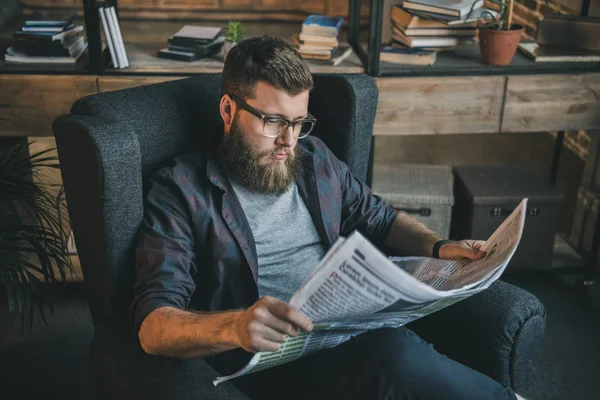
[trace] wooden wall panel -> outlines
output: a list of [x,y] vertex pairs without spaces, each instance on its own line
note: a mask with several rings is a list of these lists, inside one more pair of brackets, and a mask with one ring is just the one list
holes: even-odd
[[374,129],[374,135],[451,134],[456,133],[490,133],[499,131],[505,77],[492,77],[393,78],[376,78],[379,89],[379,100]]
[[0,76],[0,98],[3,102],[22,107],[12,110],[22,118],[22,126],[6,123],[0,125],[0,135],[21,134],[26,134],[30,136],[53,136],[51,126],[54,119],[60,115],[69,113],[72,105],[76,100],[84,96],[96,93],[96,76],[57,76],[35,75],[14,75],[6,74]]
[[[348,13],[348,0],[119,0],[119,7],[128,11],[127,16],[137,8],[146,11],[175,11],[211,9],[211,10],[221,6],[228,9],[238,8],[241,9],[257,9],[266,8],[270,10],[295,10],[304,11],[315,14],[322,14],[337,15],[346,17]],[[21,4],[26,7],[50,6],[63,7],[81,7],[81,0],[21,0]],[[363,4],[364,9],[369,4]]]
[[191,10],[198,9],[217,8],[219,5],[219,0],[157,0],[157,4],[158,8],[165,9],[173,9],[171,8],[180,9],[187,9]]
[[143,77],[139,76],[123,77],[118,77],[102,76],[98,78],[98,92],[105,92],[141,86],[185,78],[186,77],[169,76]]
[[254,7],[256,3],[260,1],[261,0],[221,0],[221,4],[223,7],[236,8],[241,8],[250,9]]
[[157,7],[157,5],[160,0],[118,0],[118,6],[121,7],[137,7],[150,8]]
[[593,129],[600,128],[600,74],[562,74],[560,75],[508,76],[504,116],[502,127],[502,132],[519,132],[569,130],[576,126],[580,129]]
[[81,7],[82,3],[81,0],[20,0],[20,4],[23,6],[37,6],[50,7],[54,6],[59,7]]

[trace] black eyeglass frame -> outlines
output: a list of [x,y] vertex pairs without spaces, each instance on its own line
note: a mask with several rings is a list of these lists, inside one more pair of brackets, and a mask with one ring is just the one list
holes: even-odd
[[[297,139],[302,139],[308,136],[312,131],[317,121],[317,119],[309,113],[307,113],[308,117],[297,121],[292,121],[278,116],[266,115],[248,104],[242,99],[235,95],[229,94],[230,97],[243,109],[263,121],[263,135],[266,137],[275,138],[280,136],[287,131],[290,126],[291,126],[294,133]],[[264,134],[265,128],[265,124],[270,120],[284,121],[286,125],[277,136],[272,136]],[[309,131],[305,134],[296,136],[295,133],[295,126],[300,123],[300,124],[311,121],[312,125]]]

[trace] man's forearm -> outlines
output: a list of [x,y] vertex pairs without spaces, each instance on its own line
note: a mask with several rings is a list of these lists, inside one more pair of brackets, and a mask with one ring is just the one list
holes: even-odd
[[429,229],[423,224],[404,212],[399,212],[392,224],[392,226],[384,244],[396,253],[406,256],[420,256],[431,257],[433,245],[442,238],[434,232]]
[[149,354],[185,359],[210,356],[239,347],[239,338],[237,337],[235,325],[244,311],[233,311],[209,313],[197,313],[178,309],[171,307],[162,307],[153,311],[144,319],[138,334],[142,348]]

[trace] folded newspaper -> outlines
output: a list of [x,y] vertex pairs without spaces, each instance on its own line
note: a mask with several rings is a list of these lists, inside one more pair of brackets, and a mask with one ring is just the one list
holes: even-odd
[[309,333],[304,332],[295,337],[288,337],[277,352],[257,352],[245,367],[230,376],[220,377],[212,382],[216,385],[237,377],[285,363],[324,349],[334,347],[366,331],[386,327],[398,327],[439,310],[486,289],[500,277],[515,252],[522,235],[528,200],[524,199],[482,246],[481,250],[486,251],[486,256],[478,261],[464,260],[446,260],[421,257],[387,257],[357,231],[346,238],[340,238],[328,252],[312,274],[291,298],[289,304],[306,314],[313,322],[313,330]]

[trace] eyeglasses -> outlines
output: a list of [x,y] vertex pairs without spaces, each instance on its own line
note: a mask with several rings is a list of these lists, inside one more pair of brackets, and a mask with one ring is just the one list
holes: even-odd
[[300,120],[292,121],[276,116],[265,115],[245,102],[245,101],[238,97],[230,94],[229,96],[243,109],[263,121],[263,135],[272,138],[278,137],[288,130],[291,125],[295,138],[300,139],[307,137],[309,135],[317,121],[309,112],[307,118]]

